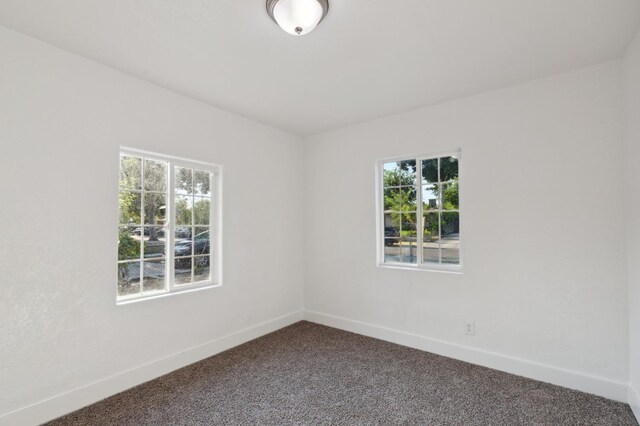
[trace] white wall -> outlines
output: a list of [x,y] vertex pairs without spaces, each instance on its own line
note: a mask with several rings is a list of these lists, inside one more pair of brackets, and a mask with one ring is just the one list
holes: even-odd
[[[0,298],[0,416],[7,413],[273,319],[302,309],[302,225],[302,165],[303,151],[298,138],[170,92],[0,27]],[[121,306],[115,304],[116,272],[118,152],[121,145],[224,165],[224,287]]]
[[[621,62],[611,62],[546,79],[350,127],[313,137],[306,141],[306,254],[305,307],[316,319],[381,336],[400,336],[397,341],[415,341],[416,335],[428,338],[424,347],[474,360],[494,359],[484,363],[522,373],[529,367],[508,368],[508,363],[528,362],[532,375],[543,379],[541,372],[569,377],[558,382],[597,393],[626,400],[628,373],[628,338],[624,211],[622,207],[624,181],[622,131]],[[421,154],[462,147],[461,203],[465,269],[463,275],[380,268],[375,265],[374,161],[406,154]],[[475,320],[476,336],[463,335],[463,321]]]
[[630,351],[630,384],[629,401],[640,422],[640,264],[639,260],[640,256],[640,32],[630,47],[627,53],[624,64],[625,80],[626,112],[626,153],[629,184],[626,195],[628,202],[627,206],[628,236],[628,271],[629,293],[629,329]]

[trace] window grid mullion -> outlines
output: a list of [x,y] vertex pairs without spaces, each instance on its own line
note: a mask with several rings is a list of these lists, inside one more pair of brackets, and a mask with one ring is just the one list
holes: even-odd
[[441,159],[440,156],[437,160],[437,178],[438,182],[437,185],[438,191],[438,195],[440,207],[438,213],[438,264],[441,265],[442,263],[442,243],[441,245],[442,237],[442,231],[441,227],[442,219],[442,210],[444,206],[444,201],[443,186],[441,182],[441,177],[440,173],[441,169]]
[[194,284],[195,266],[195,239],[196,235],[195,204],[195,169],[191,168],[190,170],[191,174],[191,206],[192,216],[191,214],[192,222],[191,253],[191,279],[190,284]]
[[423,257],[423,221],[422,188],[422,160],[416,159],[416,200],[417,206],[416,213],[417,211],[416,224],[416,243],[417,247],[416,254],[417,255],[416,264],[421,266]]
[[172,161],[168,161],[167,198],[166,222],[166,226],[168,235],[166,238],[166,247],[167,252],[165,257],[167,263],[165,267],[165,273],[167,278],[165,284],[165,289],[170,292],[173,291],[174,285],[174,267],[175,245],[175,207],[175,167]]
[[385,225],[386,227],[385,218],[385,191],[386,189],[384,177],[384,165],[382,162],[378,164],[377,173],[377,178],[380,183],[381,194],[377,194],[379,198],[377,205],[377,210],[383,213],[378,219],[378,231],[381,237],[381,244],[379,241],[378,254],[378,262],[386,262],[385,250],[386,244]]
[[217,217],[215,214],[214,201],[217,194],[217,188],[214,186],[217,181],[217,169],[209,174],[210,201],[209,222],[209,240],[210,238],[209,247],[209,271],[211,280],[214,280],[215,285],[215,276],[216,271],[214,269],[214,255],[217,255],[217,250],[215,253],[213,248],[217,247],[217,225],[215,231],[212,224],[217,223]]
[[438,227],[439,231],[438,242],[438,263],[442,265],[442,242],[441,244],[442,236],[442,231],[441,227],[442,219],[442,210],[438,211]]
[[145,213],[145,194],[144,190],[145,184],[145,159],[141,157],[141,182],[140,180],[141,188],[141,220],[140,233],[140,244],[139,267],[139,286],[140,288],[139,295],[143,295],[144,261],[144,235]]

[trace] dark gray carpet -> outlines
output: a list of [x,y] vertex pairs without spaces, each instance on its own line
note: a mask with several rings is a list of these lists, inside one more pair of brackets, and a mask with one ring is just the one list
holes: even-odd
[[119,394],[50,423],[56,425],[275,425],[299,424],[320,425],[373,425],[414,424],[448,425],[638,425],[627,405],[591,395],[531,380],[370,338],[306,322],[301,322]]

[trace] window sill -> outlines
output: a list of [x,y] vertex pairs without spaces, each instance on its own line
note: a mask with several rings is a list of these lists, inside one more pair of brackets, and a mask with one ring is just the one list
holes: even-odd
[[448,266],[449,265],[427,266],[421,266],[409,264],[393,263],[378,263],[377,266],[382,268],[393,269],[420,271],[429,272],[446,273],[460,275],[464,274],[462,267],[458,265],[454,265]]
[[222,284],[214,284],[211,280],[210,282],[198,283],[198,285],[193,285],[183,289],[182,288],[174,289],[171,291],[152,293],[142,296],[123,297],[118,299],[115,304],[118,306],[127,305],[145,301],[169,297],[181,294],[191,293],[206,290],[218,288],[222,286]]

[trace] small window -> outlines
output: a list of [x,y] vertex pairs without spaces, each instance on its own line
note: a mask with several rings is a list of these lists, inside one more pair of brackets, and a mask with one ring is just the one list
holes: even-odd
[[221,270],[220,235],[220,172],[217,166],[131,150],[122,150],[120,156],[118,246],[117,277],[117,301],[122,302],[163,295],[171,293],[220,285]]
[[460,151],[432,156],[419,156],[408,158],[380,161],[378,167],[378,194],[379,198],[378,217],[378,263],[385,266],[410,267],[424,269],[461,270],[460,231],[460,199],[459,192],[460,184],[459,173]]

